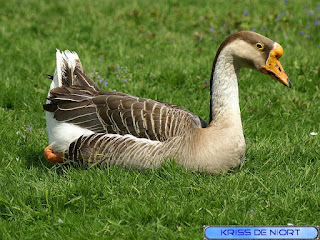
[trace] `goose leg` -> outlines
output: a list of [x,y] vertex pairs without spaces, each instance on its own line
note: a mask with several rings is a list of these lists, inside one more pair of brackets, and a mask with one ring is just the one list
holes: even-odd
[[47,146],[44,151],[44,155],[48,162],[52,163],[63,162],[63,157],[62,159],[63,154],[61,153],[56,153],[52,150],[50,146]]

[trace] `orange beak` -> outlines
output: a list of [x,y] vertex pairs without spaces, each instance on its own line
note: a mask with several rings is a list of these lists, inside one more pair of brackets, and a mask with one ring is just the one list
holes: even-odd
[[292,87],[292,85],[281,64],[278,59],[282,56],[283,52],[283,48],[280,44],[276,44],[274,48],[269,54],[269,56],[265,66],[262,67],[260,71],[265,74],[273,78],[290,88]]

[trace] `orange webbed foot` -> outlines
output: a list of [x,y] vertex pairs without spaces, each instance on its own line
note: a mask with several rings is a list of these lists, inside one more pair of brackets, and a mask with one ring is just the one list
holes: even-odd
[[63,162],[63,154],[61,153],[56,153],[52,150],[50,146],[47,146],[44,151],[44,154],[45,158],[49,161],[47,162],[54,163],[59,163]]

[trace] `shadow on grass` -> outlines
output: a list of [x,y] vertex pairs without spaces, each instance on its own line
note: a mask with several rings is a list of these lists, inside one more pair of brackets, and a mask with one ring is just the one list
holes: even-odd
[[19,155],[25,162],[26,169],[29,169],[36,168],[40,170],[51,171],[49,170],[54,170],[59,174],[63,174],[63,173],[67,168],[71,167],[65,164],[55,164],[49,163],[46,159],[43,154],[43,150],[39,150],[38,146],[36,149],[31,146],[24,146],[19,153]]

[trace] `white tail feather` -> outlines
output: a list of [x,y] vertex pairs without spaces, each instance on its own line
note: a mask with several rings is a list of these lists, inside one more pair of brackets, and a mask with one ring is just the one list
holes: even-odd
[[[47,128],[48,135],[49,139],[49,143],[52,149],[58,152],[63,152],[68,149],[69,144],[82,135],[89,135],[94,133],[91,131],[69,123],[60,122],[54,119],[54,113],[50,112],[46,112]],[[65,70],[69,67],[73,73],[77,63],[81,63],[76,52],[71,52],[68,50],[60,52],[57,48],[56,57],[56,67],[52,83],[51,84],[48,96],[50,95],[50,91],[55,88],[63,86],[62,79],[62,75]],[[48,99],[46,103],[51,103]]]
[[[71,52],[68,50],[67,50],[60,52],[59,48],[58,50],[57,48],[56,57],[56,67],[54,75],[52,84],[51,85],[50,90],[54,89],[52,88],[61,87],[62,85],[62,76],[63,70],[64,72],[66,68],[70,68],[72,72],[73,72],[76,66],[76,60],[79,60],[78,54],[75,52]],[[67,63],[67,66],[65,66],[65,63]]]

